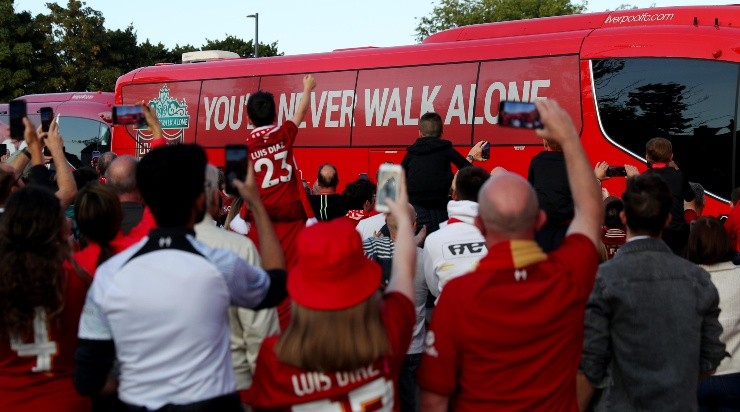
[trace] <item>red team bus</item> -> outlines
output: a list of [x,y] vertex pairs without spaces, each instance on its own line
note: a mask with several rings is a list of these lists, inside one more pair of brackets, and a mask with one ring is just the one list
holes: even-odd
[[[444,136],[464,153],[478,140],[491,142],[491,157],[483,167],[501,166],[526,176],[530,159],[543,148],[533,131],[497,127],[499,100],[531,101],[539,97],[557,99],[574,119],[592,163],[604,160],[613,165],[631,163],[645,170],[645,143],[652,137],[663,136],[673,141],[675,161],[692,181],[701,183],[708,192],[707,213],[727,213],[726,203],[733,188],[740,185],[740,165],[736,164],[740,145],[736,145],[740,64],[740,6],[709,6],[627,10],[467,26],[436,33],[419,44],[398,47],[339,50],[326,53],[137,68],[118,79],[115,92],[116,104],[131,104],[143,100],[156,109],[168,139],[205,146],[212,164],[223,165],[223,145],[244,142],[250,129],[245,104],[251,92],[261,89],[275,94],[281,124],[292,116],[302,90],[301,79],[306,72],[315,75],[317,86],[310,96],[310,109],[298,132],[295,155],[304,179],[312,181],[319,165],[329,161],[337,166],[345,183],[364,173],[372,176],[383,161],[400,162],[409,145],[418,137],[418,118],[427,111],[440,112],[445,124]],[[113,132],[112,151],[142,155],[148,148],[147,132],[117,125]],[[604,183],[611,192],[621,194],[625,179],[615,177]]]

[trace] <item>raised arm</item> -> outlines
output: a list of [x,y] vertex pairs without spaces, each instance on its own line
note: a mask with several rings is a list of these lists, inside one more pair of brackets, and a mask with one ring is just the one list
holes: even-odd
[[66,209],[69,205],[73,203],[77,192],[77,188],[70,165],[67,161],[64,152],[64,144],[63,139],[58,129],[57,121],[55,119],[50,126],[48,136],[46,139],[47,145],[51,154],[56,172],[57,190],[56,195],[60,200],[63,209]]
[[232,184],[237,188],[241,196],[247,204],[248,208],[254,217],[257,233],[259,233],[259,248],[262,261],[262,265],[266,270],[275,269],[279,269],[284,270],[286,266],[283,252],[264,205],[262,202],[255,182],[254,169],[250,163],[247,169],[248,171],[246,180],[242,182],[237,179],[233,180]]
[[315,88],[316,82],[313,76],[309,74],[303,78],[303,92],[299,103],[291,120],[296,126],[300,126],[308,110],[310,101],[310,95],[311,91]]
[[399,292],[405,295],[413,302],[415,301],[414,288],[414,276],[416,272],[416,244],[414,238],[414,233],[412,223],[412,208],[408,202],[405,177],[401,172],[399,197],[395,202],[387,198],[387,203],[390,209],[390,214],[395,217],[398,227],[395,242],[395,247],[392,262],[392,269],[390,281],[385,293],[394,292]]
[[562,148],[564,154],[569,184],[574,202],[575,211],[573,220],[569,226],[568,233],[580,233],[586,236],[597,246],[600,239],[600,228],[603,221],[604,208],[599,186],[594,178],[594,172],[580,142],[578,133],[568,113],[553,100],[540,100],[535,102],[545,128],[536,131],[540,137],[555,140]]

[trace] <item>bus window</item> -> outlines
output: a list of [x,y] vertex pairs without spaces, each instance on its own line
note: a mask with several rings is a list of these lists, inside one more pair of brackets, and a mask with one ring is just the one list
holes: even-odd
[[64,139],[65,149],[67,152],[79,157],[83,149],[90,144],[96,144],[103,147],[103,140],[110,142],[110,128],[104,123],[99,121],[77,117],[66,117],[62,116],[59,121],[60,123],[60,133]]
[[707,191],[728,200],[733,184],[733,139],[737,93],[738,65],[734,63],[686,59],[650,58],[593,60],[592,68],[599,119],[605,136],[614,143],[639,158],[644,159],[646,142],[653,137],[666,137],[672,142],[675,162],[686,174],[690,181],[701,183]]

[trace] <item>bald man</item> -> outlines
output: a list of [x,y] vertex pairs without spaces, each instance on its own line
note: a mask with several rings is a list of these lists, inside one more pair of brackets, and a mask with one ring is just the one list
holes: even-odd
[[506,172],[496,173],[481,188],[478,198],[480,210],[476,223],[484,237],[488,252],[473,272],[448,281],[441,295],[425,340],[425,351],[418,375],[418,384],[422,388],[421,411],[538,410],[577,411],[575,377],[582,346],[585,305],[592,288],[598,263],[597,245],[603,213],[600,190],[593,177],[590,164],[580,143],[578,133],[569,116],[554,100],[536,101],[545,128],[536,132],[540,137],[553,139],[563,147],[569,183],[575,203],[575,214],[562,245],[546,255],[534,240],[534,234],[546,221],[545,213],[539,208],[536,195],[528,181],[518,175]]
[[316,181],[315,180],[313,193],[308,197],[315,216],[319,221],[328,221],[346,215],[348,210],[343,197],[337,193],[337,187],[339,183],[339,179],[338,172],[335,166],[327,162],[319,168]]
[[105,175],[107,183],[117,190],[123,213],[123,220],[121,226],[121,232],[126,235],[141,221],[144,211],[144,204],[136,180],[136,168],[138,163],[137,159],[132,156],[124,155],[113,160],[106,170]]

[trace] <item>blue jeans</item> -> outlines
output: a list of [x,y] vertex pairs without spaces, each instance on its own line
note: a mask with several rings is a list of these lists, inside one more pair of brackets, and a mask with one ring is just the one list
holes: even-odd
[[704,379],[699,383],[698,396],[699,410],[702,412],[740,412],[740,373],[734,374],[730,374],[714,376]]
[[422,356],[422,352],[417,354],[407,354],[403,362],[399,378],[400,412],[417,412],[417,397],[416,372]]

